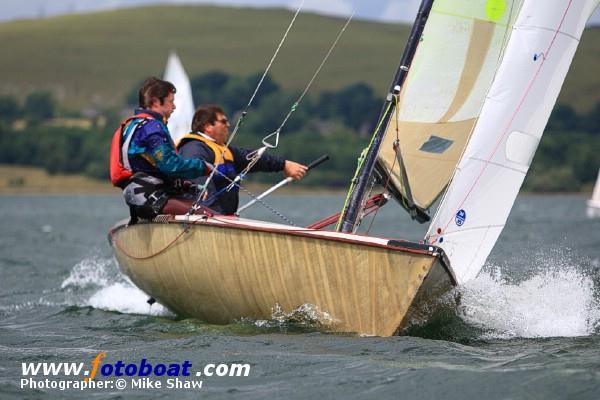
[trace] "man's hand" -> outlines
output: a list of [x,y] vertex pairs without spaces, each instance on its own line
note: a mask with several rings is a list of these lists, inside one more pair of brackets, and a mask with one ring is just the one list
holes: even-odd
[[283,172],[285,177],[291,177],[297,180],[301,179],[305,176],[307,172],[307,166],[292,161],[286,160],[285,163]]

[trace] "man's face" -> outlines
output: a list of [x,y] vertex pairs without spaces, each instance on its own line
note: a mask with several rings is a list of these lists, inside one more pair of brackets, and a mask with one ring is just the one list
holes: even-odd
[[174,93],[170,93],[164,100],[162,104],[161,104],[160,100],[156,99],[153,102],[150,110],[158,113],[162,115],[167,120],[176,108],[174,101]]
[[225,115],[221,114],[217,114],[216,119],[214,123],[205,125],[204,133],[210,137],[215,140],[216,143],[220,145],[224,145],[228,139],[229,133],[229,122]]

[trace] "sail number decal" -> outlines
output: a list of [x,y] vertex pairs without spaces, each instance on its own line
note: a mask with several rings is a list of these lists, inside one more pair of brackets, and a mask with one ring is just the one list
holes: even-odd
[[461,226],[465,223],[467,215],[464,209],[462,209],[458,211],[455,216],[455,222],[457,226]]

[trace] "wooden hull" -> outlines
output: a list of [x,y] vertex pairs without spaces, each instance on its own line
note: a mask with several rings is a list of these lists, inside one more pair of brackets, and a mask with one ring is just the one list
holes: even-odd
[[[242,220],[209,218],[198,219],[188,226],[179,218],[157,223],[143,223],[130,226],[116,225],[110,233],[110,239],[122,270],[143,290],[173,311],[183,316],[192,316],[211,323],[227,324],[245,317],[256,319],[272,319],[274,307],[280,306],[285,313],[309,303],[332,318],[326,322],[326,330],[384,336],[392,335],[403,327],[408,315],[418,307],[414,299],[426,299],[437,296],[451,288],[456,283],[439,248],[406,242],[395,242],[391,245],[385,240],[256,222],[247,223]],[[185,226],[188,233],[182,233]]]

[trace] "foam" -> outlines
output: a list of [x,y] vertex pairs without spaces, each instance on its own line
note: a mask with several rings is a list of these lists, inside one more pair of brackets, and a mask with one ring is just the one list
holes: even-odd
[[83,289],[91,287],[106,287],[112,279],[109,273],[112,259],[104,258],[96,256],[84,259],[74,266],[69,275],[61,284],[61,289]]
[[475,325],[488,331],[487,337],[502,338],[523,337],[523,338],[587,336],[593,334],[600,326],[600,304],[595,297],[593,280],[585,273],[572,266],[568,267],[563,266],[537,272],[529,278],[514,284],[497,269],[490,272],[483,272],[475,279],[466,283],[461,290],[461,316],[467,323]]
[[[459,287],[461,297],[459,315],[464,321],[486,331],[484,338],[513,338],[572,337],[593,335],[600,331],[600,301],[596,298],[594,282],[591,276],[562,255],[556,255],[540,259],[547,265],[528,266],[536,271],[520,281],[515,280],[513,271],[502,272],[500,268],[482,271],[476,278]],[[130,280],[119,271],[114,258],[107,258],[97,255],[83,260],[73,267],[69,275],[61,284],[62,291],[67,297],[66,305],[89,306],[99,309],[124,313],[158,316],[172,316],[165,307],[157,303],[151,306],[146,302],[149,296],[132,284]],[[274,320],[297,319],[290,316],[273,313]],[[597,269],[598,260],[591,260],[590,266],[592,271]],[[258,326],[266,321],[257,321]]]
[[98,309],[113,311],[124,313],[160,316],[173,315],[164,307],[157,303],[151,306],[147,302],[149,296],[135,286],[125,283],[114,283],[98,291],[87,300],[88,305]]
[[73,267],[69,275],[61,284],[61,288],[66,295],[68,304],[79,306],[89,306],[99,309],[116,312],[157,316],[165,316],[172,315],[165,307],[157,303],[150,306],[147,302],[149,296],[139,289],[125,276],[119,271],[114,258],[107,258],[96,255],[81,261]]

